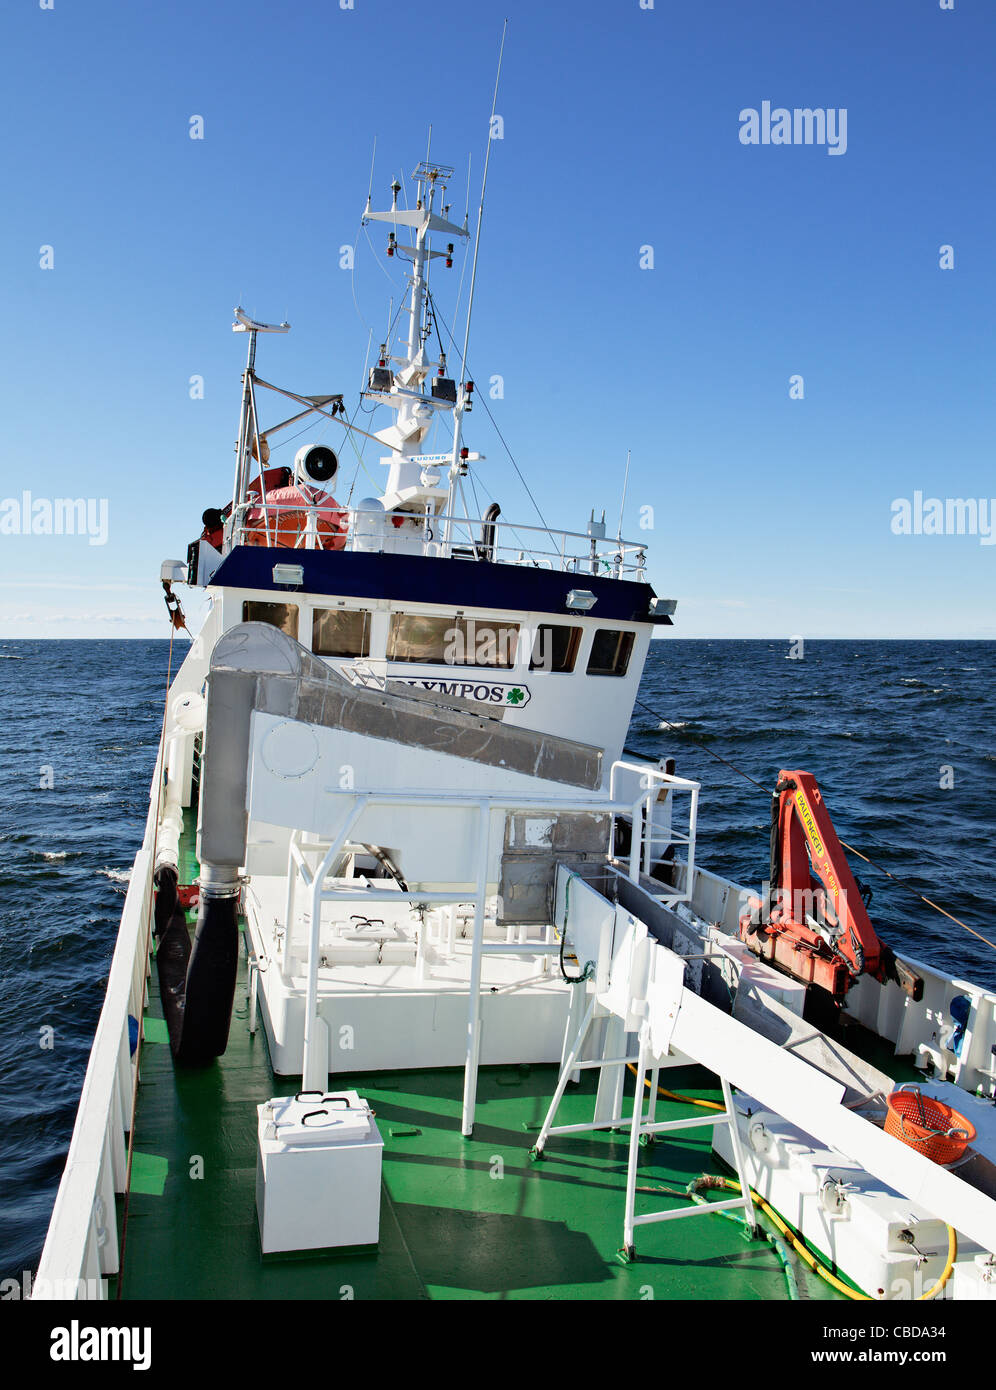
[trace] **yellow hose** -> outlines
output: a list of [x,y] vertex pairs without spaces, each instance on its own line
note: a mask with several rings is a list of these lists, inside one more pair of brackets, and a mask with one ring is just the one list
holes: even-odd
[[[712,1101],[692,1097],[670,1091],[658,1085],[657,1089],[658,1095],[668,1099],[718,1111],[723,1111],[725,1107]],[[635,1065],[627,1063],[628,1070],[635,1076],[637,1075]],[[646,1088],[650,1090],[651,1084],[650,1079],[645,1077],[644,1082]]]
[[[842,1282],[814,1256],[763,1197],[751,1188],[751,1199],[769,1218],[785,1237],[796,1254],[820,1277],[837,1290],[854,1301],[875,1301],[868,1295],[854,1289]],[[947,1226],[948,1238],[948,1251],[946,1265],[935,1284],[917,1300],[928,1301],[934,1298],[949,1281],[957,1255],[957,1237],[954,1228]],[[722,1112],[726,1108],[718,1103],[673,1092],[657,1085],[658,1095],[674,1101],[690,1104]],[[722,1177],[713,1181],[733,1191],[742,1192],[740,1182]],[[637,1074],[634,1064],[626,1064],[635,1078]],[[643,1083],[648,1090],[651,1086],[651,1080],[646,1076]]]
[[932,1288],[920,1296],[919,1301],[925,1301],[934,1298],[947,1283],[953,1269],[957,1254],[957,1237],[954,1228],[948,1226],[948,1252],[946,1265],[939,1278]]
[[[870,1296],[851,1288],[831,1273],[808,1249],[796,1234],[762,1196],[751,1188],[750,1193],[754,1204],[762,1210],[786,1239],[793,1250],[816,1274],[841,1293],[855,1301],[871,1301]],[[710,1186],[713,1182],[739,1194],[742,1190],[739,1181],[727,1178],[710,1179]]]
[[[797,1235],[763,1197],[751,1187],[750,1192],[753,1201],[768,1217],[784,1236],[797,1255],[820,1277],[837,1290],[854,1301],[875,1301],[870,1296],[852,1288],[841,1281],[812,1254]],[[924,1301],[932,1299],[942,1290],[950,1278],[957,1254],[957,1239],[955,1229],[948,1226],[948,1253],[945,1267],[935,1284],[917,1300]],[[743,1192],[739,1181],[727,1178],[709,1178],[709,1185],[720,1185],[732,1191]]]

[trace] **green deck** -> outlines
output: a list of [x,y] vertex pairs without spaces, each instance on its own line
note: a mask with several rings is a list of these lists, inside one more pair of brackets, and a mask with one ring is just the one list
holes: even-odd
[[[123,1298],[264,1299],[614,1299],[779,1300],[788,1297],[784,1273],[770,1244],[746,1239],[740,1228],[717,1214],[638,1229],[636,1262],[619,1262],[629,1132],[553,1137],[543,1163],[530,1163],[529,1154],[556,1083],[556,1066],[482,1069],[475,1132],[470,1141],[460,1134],[463,1071],[456,1069],[335,1077],[336,1088],[354,1087],[373,1105],[384,1144],[380,1245],[376,1253],[286,1258],[261,1256],[255,1205],[257,1103],[299,1089],[293,1079],[273,1079],[263,1027],[248,1035],[245,961],[242,961],[228,1052],[204,1070],[174,1070],[154,973],[145,1029],[120,1292]],[[724,1171],[710,1153],[710,1130],[702,1128],[640,1150],[640,1187],[681,1187],[702,1171]],[[590,1120],[596,1075],[586,1071],[580,1086],[568,1088],[558,1124]],[[668,1088],[713,1099],[721,1098],[715,1079],[697,1067],[665,1074]],[[638,1194],[638,1211],[689,1205],[682,1199],[649,1190]],[[697,1112],[694,1107],[661,1099],[657,1118],[682,1118]],[[189,839],[183,836],[181,882],[198,871]],[[811,1299],[836,1297],[823,1282],[806,1273],[805,1292]]]

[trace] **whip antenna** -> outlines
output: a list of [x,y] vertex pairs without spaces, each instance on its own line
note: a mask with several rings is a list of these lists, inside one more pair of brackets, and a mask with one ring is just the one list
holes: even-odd
[[[449,473],[449,488],[447,504],[447,517],[443,534],[444,544],[449,545],[452,538],[454,501],[460,474],[459,459],[463,413],[468,399],[466,389],[466,369],[473,302],[491,146],[507,23],[507,18],[503,25],[489,127],[487,149],[484,164],[481,194],[475,237],[468,305],[460,373],[460,400],[453,412],[454,422],[452,457]],[[468,207],[469,203],[469,166],[468,162]]]
[[461,368],[461,381],[466,377],[466,366],[475,283],[486,188],[493,128],[507,23],[507,18],[503,25],[492,107],[489,123],[489,133],[482,180],[482,186],[475,238],[475,244],[470,285],[466,325]]
[[376,150],[377,138],[375,134],[373,145],[369,185],[368,189],[367,210],[368,212],[371,206]]
[[623,524],[623,517],[630,469],[631,455],[631,450],[628,450],[625,470],[619,521],[617,536],[617,543],[621,543],[621,536]]

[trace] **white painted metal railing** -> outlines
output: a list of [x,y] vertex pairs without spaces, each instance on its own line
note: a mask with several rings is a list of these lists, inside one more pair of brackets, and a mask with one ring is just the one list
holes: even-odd
[[[491,560],[512,564],[528,564],[570,574],[644,580],[647,558],[647,543],[524,524],[508,520],[397,511],[393,515],[404,519],[405,528],[399,531],[391,525],[391,514],[386,514],[382,546],[373,546],[357,529],[357,512],[348,512],[349,526],[345,549],[400,549],[409,554],[416,547],[426,556]],[[306,549],[334,548],[339,536],[323,538],[317,523],[332,504],[320,502],[310,505],[303,501],[279,502],[252,499],[238,506],[230,524],[233,544],[243,544],[260,533],[260,520],[248,521],[250,514],[263,516],[266,543],[274,543],[271,533],[289,537],[289,526],[281,526],[281,519],[304,515],[307,520],[291,548]]]
[[[637,781],[639,791],[629,809],[632,831],[629,859],[630,879],[638,882],[640,873],[649,875],[653,867],[663,859],[668,849],[682,850],[686,872],[681,882],[656,894],[658,900],[668,905],[690,901],[694,881],[697,814],[700,783],[641,764],[617,759],[610,770],[610,797],[627,801],[633,790],[632,782]],[[674,803],[677,794],[688,794],[687,819],[679,829],[674,826]]]
[[152,908],[153,855],[149,836],[134,861],[109,974],[106,994],[85,1076],[75,1128],[32,1293],[34,1299],[54,1299],[80,1296],[79,1290],[96,1290],[106,1298],[106,1277],[118,1273],[119,1256],[114,1195],[125,1191],[127,1171],[126,1137],[131,1128],[137,1051],[132,1057],[129,1034],[129,1018],[141,1020],[147,990],[149,925]]

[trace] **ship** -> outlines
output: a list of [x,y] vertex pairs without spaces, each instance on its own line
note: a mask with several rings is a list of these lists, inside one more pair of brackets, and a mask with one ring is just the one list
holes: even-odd
[[[142,845],[135,858],[69,1152],[33,1288],[34,1299],[487,1299],[945,1301],[996,1299],[996,995],[892,950],[879,937],[815,776],[805,768],[772,771],[769,881],[739,885],[703,865],[696,836],[700,783],[626,746],[651,639],[676,621],[676,602],[653,591],[646,542],[612,534],[594,511],[584,533],[525,524],[478,502],[469,427],[482,400],[437,302],[436,283],[472,234],[446,201],[454,170],[427,158],[365,222],[406,269],[407,293],[356,401],[280,387],[257,371],[257,346],[289,331],[237,309],[233,328],[247,343],[231,501],[203,509],[201,534],[159,573],[172,635],[186,631],[183,605],[203,596],[207,615],[189,642],[170,641],[170,678]],[[346,450],[362,439],[380,448],[381,492],[343,495]],[[323,429],[277,464],[282,431]]]

